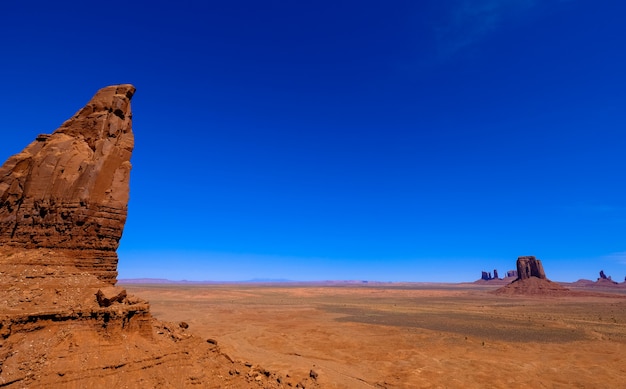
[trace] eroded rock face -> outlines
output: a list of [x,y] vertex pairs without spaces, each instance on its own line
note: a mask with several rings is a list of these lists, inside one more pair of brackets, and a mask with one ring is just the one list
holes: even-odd
[[527,279],[531,277],[535,277],[541,279],[546,279],[546,275],[540,260],[537,259],[533,256],[519,256],[517,262],[517,272],[518,280],[522,280]]
[[[84,271],[88,271],[111,283],[115,283],[117,260],[116,250],[119,244],[127,214],[127,206],[129,195],[130,158],[134,145],[130,101],[135,91],[133,85],[118,85],[104,88],[97,92],[89,103],[50,135],[41,135],[21,152],[9,158],[0,169],[0,245],[22,249],[39,249],[80,250],[84,261],[75,263]],[[67,253],[63,253],[62,258],[72,258]]]

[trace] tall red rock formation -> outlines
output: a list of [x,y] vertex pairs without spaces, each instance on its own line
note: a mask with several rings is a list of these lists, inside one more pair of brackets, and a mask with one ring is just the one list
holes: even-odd
[[522,280],[527,279],[531,277],[535,277],[541,279],[546,279],[545,271],[544,270],[541,261],[533,256],[519,256],[517,262],[517,271],[518,279]]
[[115,283],[117,260],[116,250],[119,244],[127,214],[127,205],[129,197],[130,158],[134,145],[130,101],[135,91],[133,85],[119,85],[104,88],[98,91],[88,104],[50,135],[41,135],[21,152],[8,159],[0,169],[0,245],[25,249],[58,249],[60,264],[64,262],[83,271],[89,272],[110,283]]

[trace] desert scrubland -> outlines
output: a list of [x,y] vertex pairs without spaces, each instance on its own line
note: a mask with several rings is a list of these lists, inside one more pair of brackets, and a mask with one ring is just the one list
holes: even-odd
[[624,387],[626,380],[626,289],[617,288],[605,296],[591,294],[565,297],[521,297],[499,296],[490,293],[497,287],[471,284],[226,284],[126,284],[128,291],[150,301],[152,314],[162,320],[188,323],[190,332],[204,338],[217,340],[221,350],[237,362],[253,362],[288,377],[308,375],[312,369],[321,388],[437,388],[441,387],[560,388],[593,388]]

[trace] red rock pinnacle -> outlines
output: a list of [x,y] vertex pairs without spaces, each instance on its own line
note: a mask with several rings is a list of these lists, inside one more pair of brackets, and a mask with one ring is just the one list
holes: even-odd
[[85,106],[50,135],[41,135],[21,152],[9,158],[0,169],[0,245],[26,249],[58,249],[81,250],[80,256],[94,257],[86,251],[100,252],[103,260],[94,271],[100,278],[115,282],[117,261],[115,251],[119,244],[127,214],[127,205],[129,194],[130,159],[134,144],[130,100],[136,90],[132,85],[117,85],[101,89]]
[[131,127],[130,99],[136,89],[131,84],[102,88],[89,103],[51,135],[41,135],[20,153],[13,156],[0,168],[0,243],[18,245],[26,247],[91,248],[106,250],[114,250],[118,247],[126,217],[129,186],[130,159],[134,142]]

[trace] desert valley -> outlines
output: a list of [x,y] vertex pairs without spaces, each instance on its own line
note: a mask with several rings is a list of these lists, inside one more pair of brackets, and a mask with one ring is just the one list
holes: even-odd
[[380,284],[356,285],[347,283],[310,285],[183,285],[179,284],[125,285],[128,290],[151,301],[152,314],[164,320],[189,322],[189,331],[200,337],[217,339],[221,349],[236,360],[259,363],[283,376],[304,376],[313,370],[321,387],[336,388],[521,388],[535,387],[558,388],[594,388],[623,387],[626,370],[623,361],[626,351],[626,287],[605,296],[597,294],[557,297],[495,295],[493,291],[499,287],[470,284]]

